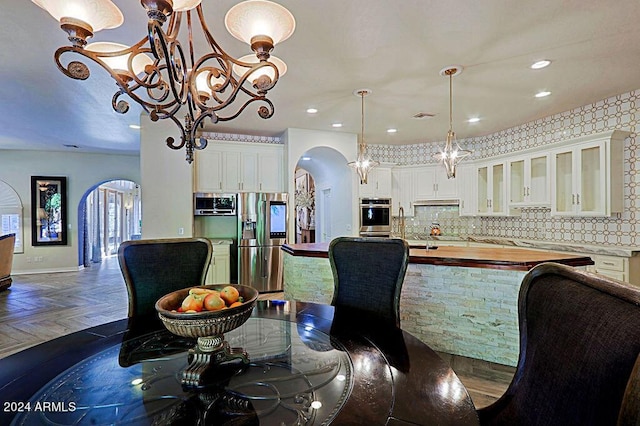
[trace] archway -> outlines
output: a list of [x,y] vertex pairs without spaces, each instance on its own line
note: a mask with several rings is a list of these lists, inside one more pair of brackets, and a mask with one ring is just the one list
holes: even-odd
[[141,220],[141,207],[140,186],[131,180],[113,179],[96,183],[84,193],[78,206],[78,265],[85,266],[100,262],[104,256],[111,256],[116,254],[120,243],[127,240],[140,238]]
[[329,241],[338,236],[353,235],[353,206],[352,199],[353,195],[352,186],[353,177],[351,169],[347,165],[347,160],[341,153],[332,148],[324,146],[317,146],[303,153],[298,160],[296,168],[305,170],[311,177],[314,183],[314,209],[315,241],[320,242]]

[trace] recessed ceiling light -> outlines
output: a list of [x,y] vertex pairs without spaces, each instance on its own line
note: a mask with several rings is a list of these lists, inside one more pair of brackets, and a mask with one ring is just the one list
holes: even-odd
[[315,108],[309,108],[305,111],[308,113],[311,114],[315,114],[319,111]]
[[397,133],[397,129],[395,128],[389,128],[388,130],[387,128],[387,133],[394,134],[392,133]]
[[307,156],[305,156],[301,157],[301,160],[304,161],[310,161],[311,159],[311,158]]
[[337,128],[338,128],[342,127],[342,123],[334,123],[333,122],[332,127]]
[[472,117],[467,120],[469,124],[470,123],[476,123],[480,121],[480,118],[476,117]]
[[535,97],[540,98],[545,97],[550,95],[552,93],[549,91],[542,91],[535,94]]
[[550,65],[552,61],[548,60],[541,60],[532,64],[531,67],[533,69],[541,69],[546,67]]
[[130,123],[129,128],[137,130],[141,128],[141,126],[139,125],[131,124]]

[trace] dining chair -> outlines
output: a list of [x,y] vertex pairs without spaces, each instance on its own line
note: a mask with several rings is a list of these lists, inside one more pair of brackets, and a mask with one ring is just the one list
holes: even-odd
[[608,278],[554,263],[546,263],[532,268],[522,281],[518,302],[520,337],[520,353],[515,375],[504,395],[491,405],[477,410],[482,425],[640,425],[639,397],[640,370],[638,358],[640,351],[640,289]]
[[129,301],[128,317],[155,312],[155,302],[162,296],[173,291],[188,287],[204,285],[212,254],[212,243],[206,238],[177,238],[175,239],[158,239],[134,240],[123,242],[118,249],[118,259],[127,289]]
[[368,315],[390,323],[398,327],[400,324],[399,307],[401,291],[409,259],[409,245],[402,239],[346,237],[340,237],[331,241],[329,248],[329,258],[334,280],[334,290],[332,305]]
[[12,269],[13,255],[15,247],[16,233],[11,233],[0,236],[0,291],[10,287],[12,282],[11,273]]

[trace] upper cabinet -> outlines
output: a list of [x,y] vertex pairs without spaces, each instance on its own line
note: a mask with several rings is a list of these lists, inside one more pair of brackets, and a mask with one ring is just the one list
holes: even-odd
[[405,216],[413,216],[413,205],[414,182],[413,178],[414,170],[407,168],[400,167],[392,169],[392,216],[399,216],[399,208],[402,207]]
[[392,179],[391,168],[385,167],[375,167],[369,171],[367,179],[368,184],[359,184],[359,192],[360,198],[391,198],[392,194]]
[[238,144],[214,141],[204,150],[196,150],[194,172],[194,192],[281,192],[285,190],[283,177],[284,161],[283,145],[273,144],[245,143]]
[[456,179],[447,179],[446,172],[444,166],[438,165],[436,166],[425,166],[415,170],[414,181],[415,179],[414,192],[414,198],[417,200],[436,200],[453,199],[458,198],[458,188]]
[[552,190],[552,207],[551,214],[557,216],[609,216],[613,213],[622,212],[624,207],[623,192],[623,141],[630,133],[617,130],[609,133],[583,138],[577,142],[551,152]]
[[458,193],[460,201],[459,206],[459,216],[475,216],[477,213],[477,191],[475,175],[476,169],[474,166],[467,163],[458,166],[455,179],[459,180],[458,189],[459,187],[459,193]]
[[480,216],[506,216],[508,211],[506,200],[506,162],[502,161],[480,165],[476,167],[477,197],[477,211]]
[[508,171],[509,197],[508,203],[510,207],[538,207],[550,205],[550,166],[549,155],[545,153],[539,153],[507,160]]

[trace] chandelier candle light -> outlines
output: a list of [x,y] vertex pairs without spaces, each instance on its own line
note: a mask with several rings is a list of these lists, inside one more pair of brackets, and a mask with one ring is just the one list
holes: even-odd
[[378,161],[371,160],[366,154],[366,144],[364,134],[364,97],[369,95],[373,92],[368,89],[359,89],[352,92],[357,96],[361,97],[361,132],[359,136],[358,153],[356,160],[348,163],[348,165],[356,171],[360,179],[360,184],[367,184],[367,179],[369,171],[380,164]]
[[461,149],[457,142],[455,133],[452,129],[452,77],[461,73],[463,68],[462,66],[457,65],[446,67],[440,71],[441,76],[449,76],[449,130],[446,139],[445,148],[439,153],[433,156],[445,166],[447,178],[455,178],[457,165],[466,157],[472,153],[472,151]]
[[[233,6],[225,16],[225,27],[234,37],[249,44],[255,54],[236,59],[227,54],[214,39],[206,24],[200,0],[140,0],[148,15],[147,35],[131,47],[120,44],[103,42],[87,44],[87,40],[100,30],[119,27],[124,21],[123,13],[109,0],[31,0],[37,5],[50,13],[67,33],[71,46],[60,47],[53,56],[60,71],[70,78],[84,80],[90,76],[89,68],[83,62],[71,61],[64,66],[60,59],[63,54],[70,52],[83,56],[104,68],[115,80],[119,88],[111,100],[115,112],[125,114],[129,109],[129,103],[119,98],[125,94],[149,113],[151,120],[170,119],[180,128],[181,139],[178,143],[171,136],[165,141],[171,149],[185,149],[187,162],[192,163],[194,149],[204,149],[208,143],[205,138],[196,136],[196,131],[202,127],[207,117],[213,123],[234,120],[250,103],[259,102],[258,115],[266,120],[274,114],[274,106],[266,96],[286,70],[286,63],[270,54],[276,44],[289,38],[295,30],[295,18],[285,7],[267,0],[245,0]],[[193,28],[197,18],[204,38],[210,50],[197,59],[194,51]],[[186,18],[187,48],[183,47],[178,39],[182,18]],[[237,106],[224,116],[221,111],[233,104]],[[235,103],[239,94],[245,100]],[[169,19],[166,31],[161,27]]]

